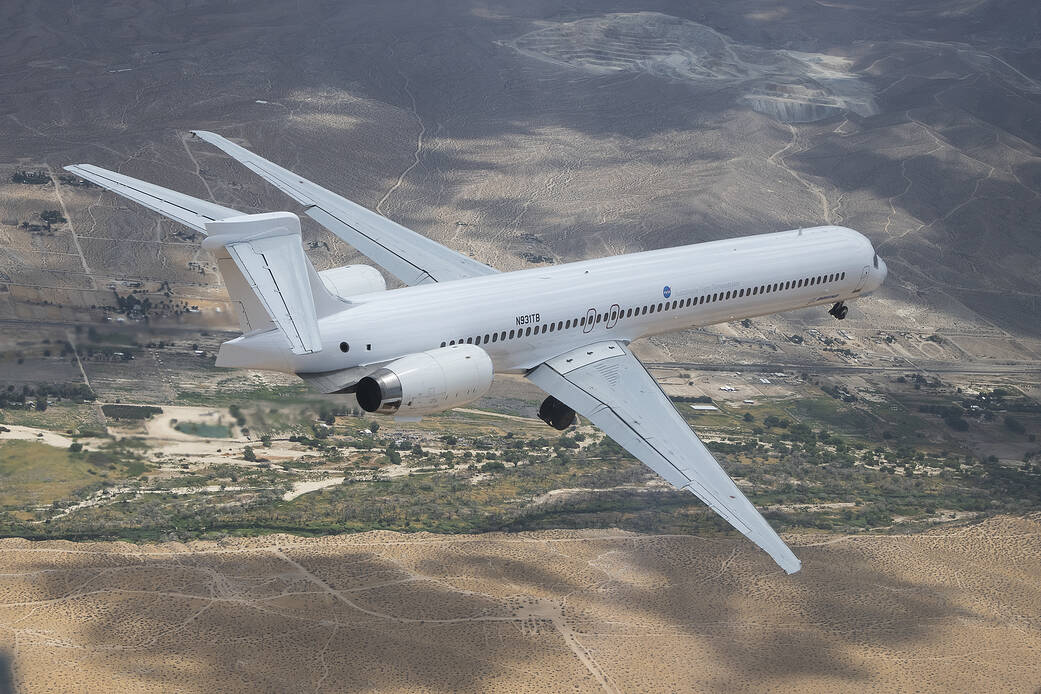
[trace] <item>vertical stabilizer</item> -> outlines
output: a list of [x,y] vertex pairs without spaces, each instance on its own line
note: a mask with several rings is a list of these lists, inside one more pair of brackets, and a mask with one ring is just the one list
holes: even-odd
[[[303,250],[299,218],[291,212],[276,212],[233,217],[206,223],[207,236],[202,246],[215,252],[230,296],[240,307],[244,324],[255,330],[277,327],[287,339],[294,354],[312,353],[322,350],[312,278],[314,271]],[[267,320],[260,318],[258,308],[262,308]]]

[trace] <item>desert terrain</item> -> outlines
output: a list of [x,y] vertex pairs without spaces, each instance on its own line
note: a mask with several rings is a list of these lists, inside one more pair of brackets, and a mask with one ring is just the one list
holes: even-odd
[[[62,173],[64,164],[90,162],[249,212],[299,208],[251,173],[188,133],[193,127],[217,131],[341,194],[502,270],[821,224],[844,224],[866,233],[887,260],[891,276],[878,301],[856,306],[853,319],[889,331],[933,329],[1003,338],[1041,337],[1038,219],[1041,215],[1041,62],[1035,2],[985,2],[731,3],[503,3],[359,3],[331,7],[319,3],[47,4],[13,1],[0,11],[0,302],[0,318],[98,322],[126,309],[127,296],[150,300],[149,318],[204,327],[232,327],[220,279],[197,235]],[[309,253],[320,269],[358,258],[350,248],[305,217]],[[798,311],[781,323],[820,320],[823,312]]]
[[317,539],[275,535],[251,540],[157,544],[0,541],[0,680],[17,691],[119,690],[129,692],[429,691],[520,692],[720,691],[853,692],[1034,691],[1041,680],[1039,618],[1041,559],[1041,518],[994,517],[983,523],[907,536],[788,536],[805,565],[802,573],[787,578],[743,541],[599,531],[565,531],[460,537],[381,532]]

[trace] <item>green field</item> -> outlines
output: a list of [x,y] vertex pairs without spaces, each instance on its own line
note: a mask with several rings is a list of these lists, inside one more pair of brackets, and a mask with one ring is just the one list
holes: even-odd
[[11,424],[35,427],[64,432],[74,432],[87,430],[98,431],[101,427],[97,406],[91,403],[80,403],[60,402],[52,405],[42,412],[34,409],[9,408],[0,410],[0,424]]
[[84,456],[73,454],[67,450],[31,441],[8,441],[0,445],[0,508],[24,508],[48,504],[72,496],[75,491],[99,483],[96,467],[87,462]]

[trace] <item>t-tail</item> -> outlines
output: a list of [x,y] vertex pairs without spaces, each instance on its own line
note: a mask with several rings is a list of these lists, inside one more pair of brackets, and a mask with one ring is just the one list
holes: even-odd
[[109,190],[158,212],[207,236],[201,246],[213,252],[244,337],[277,331],[284,339],[284,349],[265,355],[241,351],[242,337],[223,344],[216,364],[223,366],[284,369],[294,355],[311,354],[322,350],[320,319],[349,307],[348,295],[383,289],[386,283],[377,269],[366,266],[350,266],[318,273],[304,252],[299,217],[291,212],[247,214],[91,165],[73,165],[66,169]]

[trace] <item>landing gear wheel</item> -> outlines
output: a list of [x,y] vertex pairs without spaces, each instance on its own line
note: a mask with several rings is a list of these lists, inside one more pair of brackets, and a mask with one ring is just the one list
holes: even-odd
[[848,307],[841,301],[834,304],[832,308],[829,310],[829,314],[834,316],[837,319],[841,320],[845,319],[848,313]]
[[538,417],[551,426],[558,430],[565,430],[572,425],[576,423],[577,419],[575,411],[552,396],[548,396],[542,404],[538,413]]

